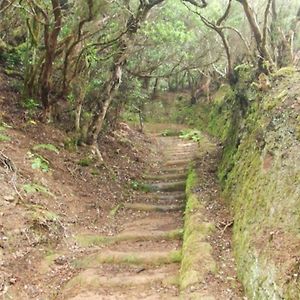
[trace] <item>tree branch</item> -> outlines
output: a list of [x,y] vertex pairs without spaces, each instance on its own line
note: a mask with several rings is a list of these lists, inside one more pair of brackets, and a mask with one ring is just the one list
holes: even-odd
[[184,2],[188,2],[197,7],[204,8],[208,5],[206,0],[201,0],[201,3],[200,3],[196,0],[183,0]]

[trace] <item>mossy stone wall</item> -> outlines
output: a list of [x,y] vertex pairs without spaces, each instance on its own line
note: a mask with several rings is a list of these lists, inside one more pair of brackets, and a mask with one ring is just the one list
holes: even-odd
[[224,193],[235,214],[234,231],[234,246],[239,276],[245,287],[246,293],[249,299],[300,299],[300,163],[299,123],[300,75],[294,72],[277,72],[271,80],[272,88],[268,91],[262,92],[258,90],[258,84],[253,84],[253,78],[247,68],[240,68],[240,80],[234,89],[227,88],[219,93],[210,114],[209,131],[214,135],[220,138],[224,146],[223,157],[218,171],[219,177],[224,189]]

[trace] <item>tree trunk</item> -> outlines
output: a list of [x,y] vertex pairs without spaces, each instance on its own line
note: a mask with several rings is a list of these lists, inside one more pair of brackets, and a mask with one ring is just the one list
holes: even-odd
[[110,105],[114,96],[118,89],[121,82],[122,74],[122,68],[126,63],[129,52],[129,48],[134,42],[134,37],[138,30],[141,23],[147,18],[148,14],[152,7],[164,1],[165,0],[150,0],[146,1],[141,1],[139,6],[137,12],[136,16],[131,15],[126,24],[127,32],[120,40],[117,48],[118,50],[113,60],[110,76],[104,85],[104,90],[103,94],[99,98],[97,106],[97,112],[94,117],[93,121],[89,129],[89,135],[87,138],[87,143],[92,146],[93,149],[95,149],[98,155],[101,158],[97,145],[98,137],[102,129],[107,112]]
[[152,101],[153,100],[156,98],[157,94],[158,86],[159,82],[159,78],[156,78],[155,81],[151,97]]
[[45,115],[47,118],[51,113],[51,104],[49,99],[49,95],[51,88],[51,83],[53,67],[58,38],[61,28],[62,20],[62,16],[60,4],[59,0],[51,0],[54,18],[55,20],[53,28],[50,34],[49,31],[49,25],[47,22],[44,26],[44,39],[46,51],[45,57],[45,61],[43,65],[42,70],[40,81],[41,89],[41,98],[44,109]]
[[[246,0],[236,0],[242,4],[244,11],[250,26],[251,30],[252,31],[256,42],[257,48],[259,55],[258,63],[260,71],[266,72],[270,71],[265,66],[265,62],[270,62],[268,63],[272,64],[272,60],[266,46],[266,36],[263,36],[263,35],[260,30],[255,14],[253,10],[249,5],[248,1]],[[268,4],[267,9],[265,12],[265,17],[266,19],[266,14],[268,14],[269,6],[270,1]],[[266,32],[266,28],[262,29]],[[265,26],[267,25],[266,23]]]

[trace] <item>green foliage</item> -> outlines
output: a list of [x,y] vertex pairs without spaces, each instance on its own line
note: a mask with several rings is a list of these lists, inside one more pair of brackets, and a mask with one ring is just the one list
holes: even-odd
[[9,49],[10,50],[1,54],[0,59],[4,61],[7,68],[13,70],[13,69],[17,69],[20,72],[23,66],[24,57],[25,57],[27,49],[26,43],[23,43],[16,47]]
[[34,154],[30,152],[29,151],[28,155],[31,159],[31,165],[32,169],[38,169],[44,172],[48,172],[50,168],[49,163],[49,161],[42,156],[38,154]]
[[28,194],[37,193],[42,193],[50,196],[54,196],[49,190],[48,188],[42,185],[35,183],[30,183],[28,184],[24,184],[22,187],[24,191]]
[[31,98],[27,98],[29,99],[25,99],[22,103],[23,108],[30,112],[35,112],[40,106],[40,102],[39,104],[38,100]]
[[6,142],[11,141],[11,138],[8,136],[4,134],[1,134],[0,132],[0,142]]
[[202,139],[203,137],[200,131],[196,129],[189,129],[181,131],[181,132],[179,136],[180,138],[194,141],[199,143]]
[[72,152],[76,152],[78,148],[78,137],[74,136],[75,137],[67,137],[65,141],[64,142],[64,148],[69,151]]
[[79,160],[78,164],[83,167],[87,167],[91,165],[94,161],[94,158],[90,156],[86,156],[88,157],[83,158],[80,160]]
[[59,150],[54,145],[50,144],[40,144],[33,146],[33,148],[31,149],[35,150],[35,151],[40,149],[45,150],[51,151],[52,152],[56,152],[54,153],[59,154]]

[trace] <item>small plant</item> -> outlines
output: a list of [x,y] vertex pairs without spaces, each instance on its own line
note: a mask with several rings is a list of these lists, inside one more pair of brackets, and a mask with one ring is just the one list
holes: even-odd
[[56,152],[54,153],[59,154],[59,151],[54,145],[50,144],[37,144],[39,145],[35,145],[32,149],[36,151],[37,150],[41,149],[46,150],[53,152]]
[[181,131],[180,138],[185,139],[191,140],[195,142],[200,142],[202,139],[203,138],[201,132],[199,130],[193,129],[188,129],[190,130],[185,130]]
[[78,138],[74,137],[68,137],[64,142],[64,148],[69,151],[72,152],[76,152],[78,148]]
[[26,99],[25,99],[22,104],[23,108],[29,111],[29,112],[33,112],[37,110],[40,106],[39,102],[37,100],[30,98]]
[[78,165],[82,166],[83,167],[87,167],[91,165],[93,163],[94,159],[91,157],[86,157],[82,159],[80,161],[79,159]]
[[50,196],[54,196],[48,189],[47,187],[34,183],[28,183],[30,184],[25,184],[23,185],[23,189],[27,194],[38,193],[42,193]]
[[39,169],[44,172],[48,172],[50,168],[49,165],[49,161],[44,158],[43,156],[36,154],[34,154],[30,152],[28,152],[28,155],[31,159],[32,164],[31,165],[32,169]]
[[143,183],[136,180],[132,180],[130,183],[130,185],[133,190],[140,191],[149,192],[150,190],[149,186],[148,185]]

